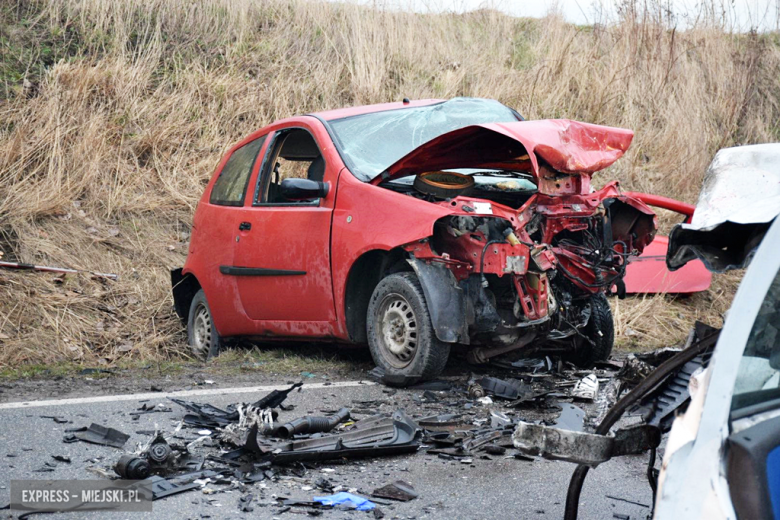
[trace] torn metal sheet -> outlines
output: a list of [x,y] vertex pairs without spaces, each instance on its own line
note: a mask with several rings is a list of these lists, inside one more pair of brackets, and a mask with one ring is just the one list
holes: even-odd
[[745,267],[752,257],[770,224],[780,212],[780,144],[762,144],[722,149],[718,152],[706,171],[697,206],[690,224],[680,224],[674,227],[669,236],[669,248],[667,254],[667,264],[671,271],[680,268],[692,259],[699,258],[711,271],[718,272]]
[[106,427],[93,422],[88,428],[83,431],[79,431],[75,432],[74,437],[79,440],[95,444],[110,446],[118,448],[122,448],[130,436],[115,429]]
[[617,431],[614,437],[592,433],[571,431],[553,427],[528,423],[521,421],[513,435],[513,442],[515,447],[529,453],[555,460],[562,460],[594,467],[616,456],[640,453],[659,446],[661,437],[659,428],[641,425]]

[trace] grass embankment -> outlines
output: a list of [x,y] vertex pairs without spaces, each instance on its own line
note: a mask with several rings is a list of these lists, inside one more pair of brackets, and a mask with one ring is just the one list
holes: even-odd
[[[56,362],[114,365],[143,361],[181,360],[184,338],[169,297],[168,269],[184,263],[192,213],[212,170],[227,147],[252,131],[280,117],[328,108],[412,98],[474,96],[497,98],[530,118],[562,117],[635,129],[637,138],[627,156],[595,179],[597,183],[617,177],[625,187],[694,202],[706,164],[720,147],[778,140],[780,51],[774,35],[730,34],[713,25],[674,32],[651,13],[629,14],[610,26],[576,27],[554,17],[538,20],[517,19],[486,10],[465,14],[414,15],[346,5],[295,0],[204,0],[197,2],[130,0],[17,0],[0,6],[0,230],[5,258],[120,273],[118,282],[94,280],[87,276],[0,272],[0,368]],[[654,347],[682,340],[695,317],[717,323],[730,298],[736,279],[718,277],[711,291],[685,299],[662,296],[625,300],[616,311],[620,345]]]

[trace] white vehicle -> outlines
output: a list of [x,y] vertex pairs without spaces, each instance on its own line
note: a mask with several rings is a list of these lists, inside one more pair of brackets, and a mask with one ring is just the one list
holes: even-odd
[[677,244],[673,246],[675,232],[671,234],[668,261],[672,267],[675,259],[699,257],[714,271],[749,265],[725,321],[709,366],[700,377],[693,379],[701,385],[691,389],[692,400],[685,413],[676,418],[669,436],[660,476],[654,519],[780,519],[780,219],[775,218],[780,212],[780,144],[732,148],[720,151],[708,171],[692,224],[678,227]]

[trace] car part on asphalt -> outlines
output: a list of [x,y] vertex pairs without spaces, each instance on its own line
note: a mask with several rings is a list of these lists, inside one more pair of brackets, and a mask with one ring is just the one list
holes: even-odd
[[[681,367],[713,347],[716,343],[720,331],[710,333],[673,357],[664,362],[633,389],[622,397],[609,411],[595,430],[595,435],[606,436],[614,425],[630,407],[637,403],[651,391],[673,374]],[[575,470],[570,481],[567,495],[564,518],[566,520],[577,520],[580,494],[590,466],[586,464],[580,464]]]
[[373,497],[384,498],[405,502],[412,500],[418,497],[419,495],[409,483],[399,480],[398,480],[376,489],[371,494]]
[[479,380],[479,384],[484,390],[486,394],[496,397],[510,400],[514,400],[526,394],[528,390],[527,386],[522,381],[514,380],[503,380],[493,377],[485,377]]
[[593,400],[597,398],[599,387],[599,381],[595,374],[591,374],[577,382],[571,392],[571,396],[577,399],[588,400]]
[[338,424],[350,419],[350,410],[347,408],[342,408],[335,415],[324,417],[308,416],[297,419],[278,427],[274,431],[274,435],[284,438],[290,438],[297,434],[308,434],[328,432],[335,428]]
[[354,430],[339,434],[262,446],[257,443],[256,424],[249,434],[245,450],[263,455],[276,464],[297,461],[311,461],[380,456],[414,452],[420,447],[418,436],[419,426],[401,410],[397,410],[391,417],[378,416],[360,421]]
[[252,406],[259,409],[274,408],[279,407],[293,390],[303,387],[303,382],[299,382],[292,385],[287,390],[274,390],[264,397],[252,404]]
[[146,458],[137,456],[130,454],[126,454],[121,456],[114,466],[115,473],[123,478],[133,480],[143,480],[150,476],[151,470],[148,460]]
[[[227,411],[215,407],[209,404],[201,404],[174,398],[169,399],[193,413],[184,415],[185,424],[206,428],[221,428],[238,421],[240,417],[239,413],[235,406]],[[294,384],[289,388],[285,390],[274,390],[254,403],[249,406],[259,410],[278,407],[284,402],[290,392],[297,388],[301,387],[304,383],[300,382]]]
[[93,422],[89,427],[75,432],[74,435],[76,439],[95,444],[110,446],[118,448],[122,448],[130,436],[115,429],[106,427]]

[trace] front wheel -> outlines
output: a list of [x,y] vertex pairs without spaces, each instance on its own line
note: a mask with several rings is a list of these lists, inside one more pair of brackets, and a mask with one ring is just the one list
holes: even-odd
[[590,298],[589,304],[591,308],[590,318],[586,326],[581,330],[585,338],[577,337],[575,341],[575,351],[566,358],[579,367],[589,368],[599,361],[606,361],[610,356],[614,343],[614,323],[612,313],[607,299],[604,294],[599,293]]
[[390,275],[380,281],[373,293],[369,303],[367,314],[367,328],[369,348],[374,361],[386,374],[403,377],[405,385],[432,378],[440,374],[446,366],[451,345],[437,340],[422,288],[419,281],[414,273],[405,272]]
[[193,298],[190,308],[187,327],[188,333],[188,343],[192,354],[197,358],[203,360],[207,360],[218,355],[222,345],[222,340],[214,325],[210,308],[206,299],[204,291],[200,289]]

